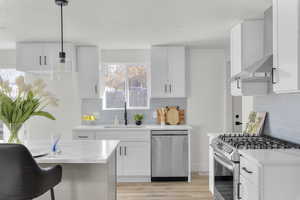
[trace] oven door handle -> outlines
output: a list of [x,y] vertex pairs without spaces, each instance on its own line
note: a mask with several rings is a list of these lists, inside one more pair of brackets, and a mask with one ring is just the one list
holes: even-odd
[[233,164],[226,160],[216,153],[214,155],[215,160],[221,164],[228,169],[232,171],[234,170],[234,168]]

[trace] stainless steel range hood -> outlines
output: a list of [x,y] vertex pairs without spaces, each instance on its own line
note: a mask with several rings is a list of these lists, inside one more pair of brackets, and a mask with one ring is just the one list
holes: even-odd
[[232,81],[240,79],[243,80],[251,80],[251,79],[255,80],[264,78],[269,79],[271,72],[273,64],[273,54],[270,54],[265,56],[260,60],[255,62],[255,63],[248,67],[243,70],[243,71],[232,77]]
[[273,65],[273,33],[272,26],[273,20],[272,7],[265,11],[264,16],[264,57],[251,65],[245,68],[238,74],[232,77],[231,81],[239,80],[237,79],[250,81],[252,80],[255,81],[260,80],[265,81],[269,81],[271,76],[271,72]]

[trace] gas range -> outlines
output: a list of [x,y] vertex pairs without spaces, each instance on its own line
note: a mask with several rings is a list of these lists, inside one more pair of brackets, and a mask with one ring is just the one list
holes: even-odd
[[255,136],[257,135],[241,134],[225,134],[219,136],[212,141],[211,147],[213,148],[214,170],[213,169],[214,177],[214,199],[217,200],[240,200],[240,156],[239,149],[244,149],[300,149],[300,145],[285,141],[265,135]]
[[241,149],[300,149],[300,145],[269,136],[265,135],[261,135],[239,134],[222,134],[224,135],[220,135],[213,141],[212,146],[215,151],[225,156],[229,159],[233,161],[238,162],[239,160],[239,155],[238,150]]
[[218,138],[222,141],[230,145],[235,148],[240,149],[290,149],[294,148],[296,149],[300,149],[300,145],[285,141],[265,135],[258,136],[254,135],[246,134],[223,134],[225,135],[220,135]]

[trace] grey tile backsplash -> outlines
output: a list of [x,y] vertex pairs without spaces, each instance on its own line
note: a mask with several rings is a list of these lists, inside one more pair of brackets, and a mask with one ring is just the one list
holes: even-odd
[[274,94],[266,96],[260,96],[254,97],[254,111],[264,111],[268,112],[267,120],[264,129],[264,133],[275,137],[287,140],[293,142],[300,143],[300,94],[281,94],[279,95]]
[[[150,109],[146,110],[128,110],[128,116],[129,124],[134,124],[133,116],[138,113],[140,114],[144,114],[144,118],[143,123],[146,124],[155,124],[157,120],[153,118],[153,112],[158,108],[164,107],[167,106],[179,106],[181,110],[182,109],[186,110],[187,106],[187,99],[185,98],[156,98],[150,100]],[[100,99],[83,99],[82,102],[82,114],[91,114],[95,112],[99,112],[100,116],[99,115],[99,119],[96,120],[95,124],[113,124],[113,122],[116,115],[122,125],[124,122],[124,111],[122,110],[103,110],[102,107],[102,100]],[[88,122],[82,121],[82,124],[84,125]]]

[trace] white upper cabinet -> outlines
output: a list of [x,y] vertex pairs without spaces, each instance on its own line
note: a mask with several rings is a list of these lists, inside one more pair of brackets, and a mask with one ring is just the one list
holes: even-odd
[[[264,54],[264,20],[245,20],[245,21],[235,26],[231,29],[231,36],[230,40],[231,50],[231,77],[236,75],[246,68],[253,64],[257,61],[263,58]],[[247,87],[243,87],[243,80],[238,79],[231,82],[231,91],[232,95],[237,96],[244,95],[245,93],[250,94],[247,90],[250,87],[247,81]]]
[[[16,48],[16,69],[22,71],[49,71],[58,64],[59,59],[60,45],[59,43],[27,42],[18,42]],[[64,50],[66,53],[66,63],[67,67],[76,72],[76,67],[75,46],[72,44],[66,43],[64,46]]]
[[17,43],[16,48],[16,67],[17,69],[22,71],[33,70],[35,69],[44,67],[43,56],[44,55],[43,50],[43,45],[39,43],[30,44],[28,43]]
[[300,9],[299,4],[300,4],[299,0],[273,0],[273,55],[273,88],[274,92],[279,93],[291,93],[300,91],[300,79],[299,56],[299,19]]
[[172,97],[186,97],[186,70],[185,63],[186,63],[185,56],[186,58],[185,52],[185,48],[183,47],[169,47],[168,50],[168,57],[169,75],[170,87],[169,89]]
[[167,98],[186,97],[186,88],[185,90],[186,85],[185,52],[185,47],[152,47],[151,52],[151,98]]
[[167,95],[168,74],[168,59],[167,48],[163,47],[152,47],[151,52],[151,96],[152,98],[159,97],[166,97]]
[[77,63],[78,67],[79,89],[79,94],[81,98],[100,98],[99,93],[99,56],[98,47],[94,46],[81,46],[77,47]]

